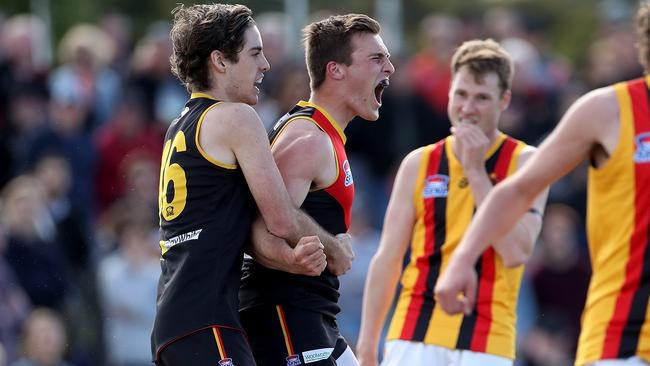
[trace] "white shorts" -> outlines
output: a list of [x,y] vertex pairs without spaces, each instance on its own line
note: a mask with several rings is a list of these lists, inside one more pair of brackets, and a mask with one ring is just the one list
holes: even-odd
[[350,347],[348,346],[344,352],[336,359],[336,362],[338,366],[359,366],[359,363]]
[[435,366],[513,366],[513,360],[503,357],[464,350],[455,350],[437,346],[425,344],[420,342],[413,342],[401,340],[389,340],[385,346],[385,354],[381,366],[400,366],[407,365],[416,366],[420,365]]
[[636,356],[624,359],[616,359],[602,360],[589,364],[589,366],[646,366],[650,365],[649,363]]

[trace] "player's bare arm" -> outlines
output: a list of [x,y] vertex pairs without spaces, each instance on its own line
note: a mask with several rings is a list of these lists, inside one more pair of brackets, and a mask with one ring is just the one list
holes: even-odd
[[[310,276],[316,276],[320,275],[327,265],[326,256],[323,251],[324,247],[317,236],[309,236],[301,238],[295,247],[291,247],[284,239],[275,236],[269,233],[262,218],[258,217],[253,223],[251,230],[251,243],[259,243],[256,245],[251,244],[245,251],[253,257],[255,261],[268,268],[295,274]],[[266,245],[258,245],[263,242],[266,243],[272,242]]]
[[379,247],[371,262],[364,290],[363,306],[361,328],[357,346],[357,354],[361,366],[378,366],[377,358],[379,338],[397,286],[401,272],[403,258],[409,245],[416,215],[413,198],[420,160],[422,156],[422,149],[418,149],[407,156],[403,161],[398,171],[384,221]]
[[[336,163],[333,147],[328,136],[310,121],[298,119],[288,124],[273,145],[272,152],[283,179],[288,192],[295,206],[300,208],[310,189],[324,188],[336,180]],[[311,220],[308,216],[304,215],[305,220],[310,221],[317,230],[314,234],[318,236],[323,244],[327,260],[328,269],[335,275],[341,275],[351,268],[351,264],[354,257],[351,246],[351,238],[346,234],[334,236],[328,233]],[[268,253],[267,260],[274,260],[275,255],[280,255],[287,249],[275,250],[280,247],[281,242],[273,239],[267,240],[263,238],[263,232],[253,244],[255,251]],[[275,262],[275,266],[282,266],[284,261],[279,256]]]
[[210,156],[223,163],[230,164],[238,164],[242,170],[260,213],[269,231],[275,235],[286,239],[292,243],[297,243],[302,236],[308,236],[301,227],[297,219],[297,211],[292,204],[283,183],[282,178],[272,157],[264,128],[255,111],[248,105],[241,103],[223,103],[208,111],[201,126],[199,136],[199,142],[204,151]]
[[[536,241],[542,226],[542,220],[548,193],[548,186],[534,199],[532,204],[515,225],[502,239],[494,243],[493,247],[500,256],[507,267],[515,267],[524,264],[531,255]],[[527,145],[520,154],[518,164],[518,170],[536,153],[537,149]]]
[[[454,137],[454,151],[458,158],[468,179],[477,208],[481,205],[488,194],[494,186],[487,173],[484,160],[490,144],[487,137],[478,126],[470,124],[463,124],[450,128]],[[523,264],[531,254],[537,236],[541,228],[541,218],[547,193],[547,189],[537,199],[532,208],[502,240],[496,242],[493,246],[507,267],[513,267]],[[534,153],[535,149],[527,146],[521,153],[518,163],[519,168]]]
[[[616,95],[611,87],[593,91],[580,98],[566,113],[555,130],[541,145],[539,149],[519,171],[493,189],[479,209],[466,234],[453,255],[447,271],[443,273],[436,286],[436,294],[442,309],[451,314],[462,312],[470,313],[475,301],[476,283],[476,274],[473,268],[475,262],[490,242],[495,242],[504,236],[530,207],[544,189],[577,166],[582,161],[592,157],[593,152],[602,149],[609,157],[615,151],[618,139],[618,108],[616,102]],[[457,297],[460,292],[465,297]]]

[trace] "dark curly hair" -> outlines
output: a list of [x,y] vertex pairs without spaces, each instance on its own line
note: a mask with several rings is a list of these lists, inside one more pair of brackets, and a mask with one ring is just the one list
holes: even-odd
[[248,27],[255,24],[252,15],[252,11],[244,5],[211,4],[207,5],[178,6],[171,12],[174,16],[170,37],[173,45],[173,52],[170,58],[171,70],[183,83],[190,92],[209,90],[211,86],[208,64],[209,56],[213,50],[220,50],[226,59],[234,62],[238,62],[238,54],[244,47],[244,34]]
[[637,12],[636,21],[636,28],[638,40],[638,53],[639,61],[643,68],[645,73],[650,73],[650,2],[645,1],[641,3]]
[[349,66],[352,62],[351,56],[352,52],[351,39],[353,35],[363,33],[378,34],[380,31],[380,26],[378,22],[366,15],[360,14],[349,14],[345,15],[335,15],[320,21],[309,24],[303,31],[304,35],[304,42],[306,51],[305,56],[307,66],[311,82],[310,83],[312,90],[318,89],[325,80],[326,68],[327,63],[331,61],[339,62]]

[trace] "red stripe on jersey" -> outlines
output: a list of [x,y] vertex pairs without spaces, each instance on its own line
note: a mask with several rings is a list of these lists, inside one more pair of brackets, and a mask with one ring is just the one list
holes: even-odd
[[504,142],[500,152],[499,157],[494,170],[497,179],[497,183],[503,180],[507,177],[508,171],[512,158],[513,153],[516,148],[518,144],[515,140],[508,136]]
[[[630,242],[628,262],[626,268],[625,279],[616,302],[615,310],[607,329],[603,349],[602,358],[617,358],[621,344],[623,331],[629,316],[635,294],[639,288],[644,265],[643,259],[648,241],[648,223],[650,219],[650,190],[642,186],[648,181],[650,173],[647,169],[640,169],[639,164],[635,164],[635,225]],[[628,83],[628,89],[632,102],[635,127],[635,135],[645,132],[650,132],[650,112],[648,108],[648,102],[647,87],[644,79],[638,79]]]
[[[344,142],[341,136],[332,123],[320,110],[316,109],[313,115],[313,118],[323,130],[327,133],[331,140],[337,155],[337,162],[338,176],[336,181],[329,187],[324,190],[333,197],[340,205],[343,210],[346,227],[349,230],[351,219],[352,205],[354,197],[354,185],[352,182],[352,177],[349,163],[345,149]],[[346,179],[350,179],[350,184],[346,187]]]
[[[477,352],[485,352],[492,322],[492,308],[494,285],[496,278],[496,271],[495,254],[494,250],[491,246],[482,256],[481,269],[481,276],[479,280],[479,287],[477,297],[477,318],[471,345],[471,350]],[[502,146],[499,152],[499,156],[494,171],[496,180],[495,184],[506,178],[513,154],[517,146],[517,142],[508,136]]]
[[492,322],[492,303],[494,286],[496,270],[494,249],[491,247],[486,250],[482,256],[481,269],[481,276],[479,282],[479,288],[477,296],[477,318],[471,345],[471,350],[475,352],[485,352],[489,333]]
[[[424,254],[419,257],[416,265],[418,269],[418,277],[414,286],[411,301],[408,307],[408,311],[405,317],[405,323],[399,339],[412,339],[417,323],[424,299],[424,296],[418,296],[426,291],[426,284],[430,267],[428,258],[429,258],[434,249],[435,215],[434,198],[426,198],[422,197],[419,198],[423,200],[425,229]],[[439,141],[441,142],[436,143],[429,156],[425,178],[434,175],[438,172],[441,159],[444,148],[444,140]]]

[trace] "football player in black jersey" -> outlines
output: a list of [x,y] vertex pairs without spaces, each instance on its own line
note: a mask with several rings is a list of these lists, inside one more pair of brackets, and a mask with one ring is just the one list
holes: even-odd
[[[270,67],[264,55],[260,34],[248,8],[241,5],[210,4],[178,7],[173,11],[174,23],[170,35],[173,44],[172,71],[186,85],[191,97],[177,119],[172,122],[166,134],[161,165],[159,200],[161,263],[162,272],[159,285],[156,317],[152,333],[152,350],[154,361],[159,365],[198,365],[247,366],[256,365],[240,324],[237,299],[244,246],[248,239],[254,214],[258,211],[268,232],[291,243],[291,265],[299,273],[316,276],[326,267],[326,258],[319,238],[325,231],[294,206],[272,156],[262,123],[251,105],[257,104],[259,91],[257,87]],[[334,245],[349,246],[349,240],[339,240]]]
[[[368,120],[377,120],[383,91],[394,68],[389,59],[389,53],[379,34],[381,26],[374,20],[362,14],[336,15],[305,27],[306,60],[310,78],[311,95],[308,101],[300,101],[289,113],[279,120],[269,133],[273,154],[294,204],[304,210],[331,234],[346,233],[349,227],[354,188],[352,172],[345,150],[345,128],[356,115]],[[240,294],[242,322],[248,334],[256,361],[261,365],[298,365],[302,364],[352,366],[358,364],[353,352],[339,333],[337,325],[339,276],[351,268],[351,262],[334,260],[324,237],[319,235],[324,244],[328,262],[327,269],[319,276],[309,277],[295,273],[291,262],[283,259],[291,257],[291,247],[267,233],[260,221],[254,227],[252,256],[256,261],[246,261]],[[350,260],[354,256],[350,247]]]

